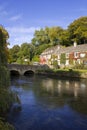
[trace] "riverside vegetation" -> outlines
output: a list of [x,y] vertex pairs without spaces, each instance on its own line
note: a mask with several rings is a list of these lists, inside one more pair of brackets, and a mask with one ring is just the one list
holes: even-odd
[[16,94],[15,94],[9,90],[10,81],[10,77],[9,72],[7,68],[8,51],[7,45],[7,43],[8,45],[7,40],[9,36],[7,31],[1,26],[0,27],[0,130],[14,130],[14,127],[10,124],[7,122],[6,123],[6,118],[7,114],[11,107],[14,102],[20,102]]

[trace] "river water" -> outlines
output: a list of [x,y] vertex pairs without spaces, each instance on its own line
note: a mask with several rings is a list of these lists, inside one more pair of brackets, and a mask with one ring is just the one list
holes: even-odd
[[80,79],[82,80],[76,79],[66,79],[50,78],[43,76],[37,76],[27,77],[23,76],[21,77],[15,77],[11,79],[11,87],[10,85],[11,90],[17,93],[21,101],[22,110],[20,111],[10,112],[8,117],[8,121],[12,124],[13,124],[16,130],[87,130],[87,80],[85,79]]

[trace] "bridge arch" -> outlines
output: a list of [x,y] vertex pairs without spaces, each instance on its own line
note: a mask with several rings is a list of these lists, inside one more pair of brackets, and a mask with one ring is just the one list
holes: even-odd
[[24,74],[25,76],[34,75],[35,72],[32,70],[28,70],[24,72]]
[[10,75],[15,76],[19,76],[20,75],[19,71],[15,70],[10,70]]
[[44,69],[48,69],[48,68],[41,65],[27,65],[13,64],[9,64],[7,65],[9,70],[11,73],[12,74],[26,75],[34,74],[35,73],[36,74],[38,70],[42,69],[40,70]]

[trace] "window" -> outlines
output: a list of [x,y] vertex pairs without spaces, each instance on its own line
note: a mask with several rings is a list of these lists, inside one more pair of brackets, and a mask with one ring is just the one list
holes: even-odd
[[78,58],[79,54],[80,53],[76,52],[74,54],[74,58]]
[[66,53],[66,58],[69,58],[69,53]]

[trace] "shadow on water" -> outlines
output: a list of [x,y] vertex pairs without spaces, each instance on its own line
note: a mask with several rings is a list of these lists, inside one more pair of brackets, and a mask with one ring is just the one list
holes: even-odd
[[34,72],[30,70],[28,72],[27,70],[24,74],[24,76],[34,76]]
[[10,73],[11,78],[12,76],[16,77],[20,76],[19,72],[15,70],[11,70]]

